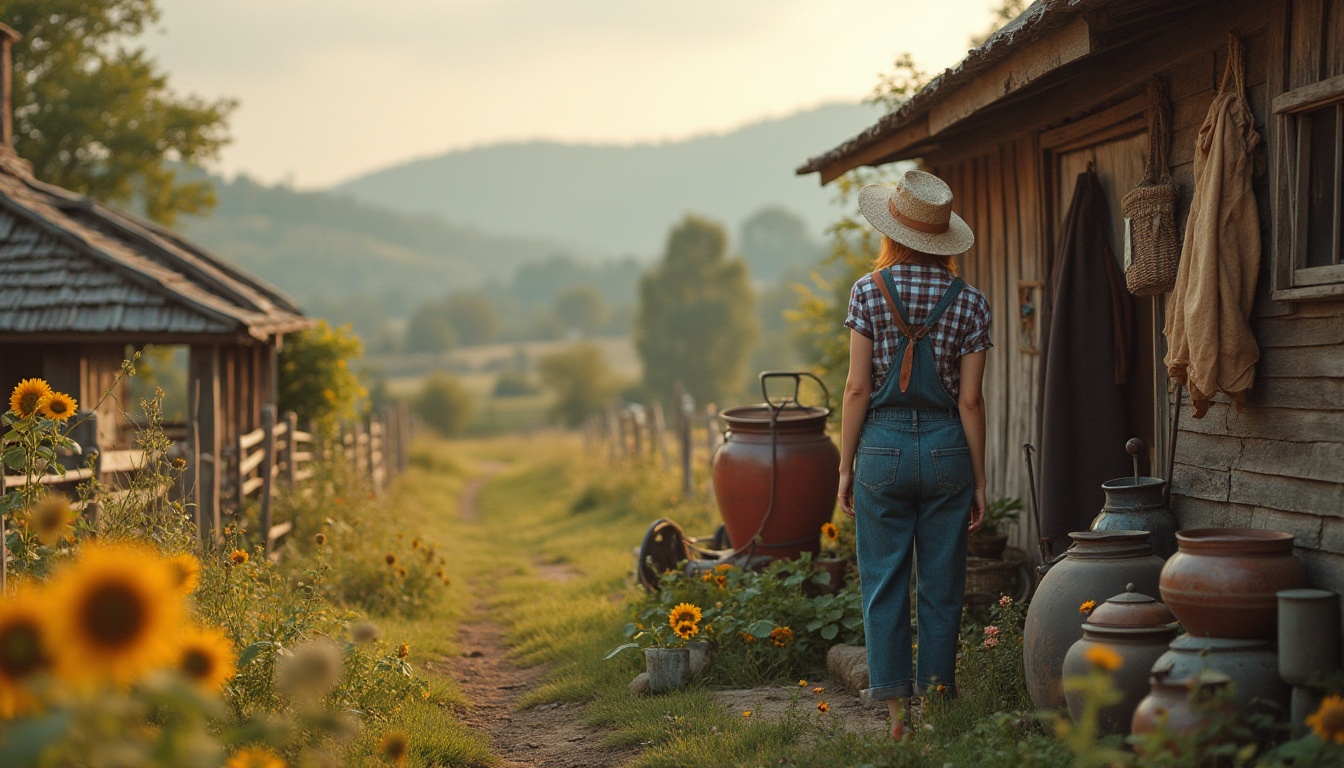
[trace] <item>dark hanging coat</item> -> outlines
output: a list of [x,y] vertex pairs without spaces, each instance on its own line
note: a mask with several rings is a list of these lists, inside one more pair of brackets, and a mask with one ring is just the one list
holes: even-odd
[[1129,436],[1125,387],[1131,372],[1133,334],[1131,301],[1108,240],[1108,211],[1101,184],[1094,171],[1080,173],[1061,233],[1051,277],[1051,313],[1042,363],[1040,478],[1041,536],[1051,537],[1056,555],[1069,547],[1068,533],[1087,530],[1105,502],[1100,485],[1107,480],[1132,474],[1130,459],[1123,446]]

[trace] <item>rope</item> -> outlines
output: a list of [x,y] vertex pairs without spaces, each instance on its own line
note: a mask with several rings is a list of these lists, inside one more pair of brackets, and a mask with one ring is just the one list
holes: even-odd
[[1229,32],[1228,53],[1226,65],[1219,86],[1219,94],[1223,94],[1230,78],[1239,98],[1244,98],[1245,87],[1244,78],[1244,58],[1242,41],[1235,29]]
[[1150,81],[1148,89],[1148,157],[1145,169],[1144,183],[1155,184],[1169,177],[1168,165],[1169,123],[1169,100],[1166,82],[1155,75]]

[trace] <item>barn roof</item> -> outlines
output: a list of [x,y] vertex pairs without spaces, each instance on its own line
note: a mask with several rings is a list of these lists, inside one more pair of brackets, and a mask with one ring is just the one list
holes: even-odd
[[1077,63],[1105,50],[1118,49],[1193,8],[1210,5],[1208,0],[1037,0],[1012,21],[1000,29],[954,67],[943,72],[905,102],[859,134],[796,168],[797,174],[820,173],[823,184],[861,165],[876,165],[920,156],[936,149],[946,137],[973,122],[987,119],[993,110],[1058,84],[1063,71],[1078,69]]
[[0,336],[15,340],[49,334],[204,335],[249,336],[263,340],[273,335],[300,330],[313,325],[293,302],[276,289],[161,226],[109,208],[88,197],[36,180],[28,164],[0,145]]

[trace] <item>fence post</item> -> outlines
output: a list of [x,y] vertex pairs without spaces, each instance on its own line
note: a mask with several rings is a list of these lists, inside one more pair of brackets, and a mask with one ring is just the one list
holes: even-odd
[[[92,471],[92,478],[95,486],[101,481],[102,467],[102,447],[99,441],[99,428],[97,412],[91,412],[85,417],[84,426],[85,432],[78,441],[82,447],[85,457],[91,457],[91,462],[86,458],[86,462]],[[100,522],[101,510],[100,502],[96,498],[91,498],[85,509],[93,530],[98,531]]]
[[642,428],[646,421],[643,406],[636,404],[627,405],[627,413],[630,421],[631,429],[633,436],[633,453],[634,457],[637,461],[643,458],[643,443]]
[[367,422],[368,437],[367,448],[368,464],[367,468],[368,476],[371,486],[375,493],[382,491],[380,466],[382,459],[382,449],[381,445],[382,429],[381,422],[375,414],[370,413]]
[[606,419],[608,427],[608,432],[610,436],[611,458],[614,461],[618,460],[623,452],[623,446],[624,432],[619,417],[618,409],[614,406],[612,406],[607,410]]
[[295,457],[298,452],[296,436],[298,429],[298,415],[293,411],[288,411],[283,414],[287,435],[285,452],[282,458],[286,485],[291,488],[297,485],[297,465]]
[[[264,452],[260,467],[262,482],[260,505],[260,531],[265,540],[264,551],[269,558],[272,550],[272,542],[270,534],[272,523],[272,497],[274,490],[274,482],[276,451],[276,405],[266,404],[260,408],[260,418],[263,435],[262,445]],[[241,512],[241,483],[239,489],[239,506]],[[241,455],[239,461],[241,467]]]
[[720,435],[717,428],[718,410],[715,404],[711,403],[706,405],[705,412],[705,417],[707,433],[707,444],[708,450],[709,486],[713,490],[713,478],[712,471],[715,454],[719,443]]
[[678,385],[678,415],[677,424],[680,435],[683,481],[683,492],[686,498],[692,497],[694,492],[693,454],[692,431],[692,416],[694,412],[694,398]]
[[652,408],[652,417],[650,423],[650,438],[654,453],[659,460],[663,469],[667,469],[669,465],[669,459],[664,440],[664,435],[666,431],[666,422],[664,410],[660,401],[654,401]]
[[398,433],[399,429],[395,412],[392,407],[388,406],[382,412],[383,423],[385,428],[384,443],[384,463],[385,477],[390,473],[394,476],[399,473],[400,459],[398,455],[400,444]]

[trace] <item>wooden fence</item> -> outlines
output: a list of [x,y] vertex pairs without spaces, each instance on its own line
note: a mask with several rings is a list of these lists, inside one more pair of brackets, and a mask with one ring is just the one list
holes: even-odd
[[[357,477],[367,482],[375,494],[382,492],[394,476],[404,471],[408,465],[408,450],[411,428],[408,410],[403,406],[392,407],[341,429],[337,446],[319,446],[310,427],[309,431],[299,431],[296,413],[287,412],[277,417],[275,405],[262,407],[260,427],[239,437],[225,449],[226,480],[221,491],[221,507],[240,519],[253,501],[259,511],[258,529],[265,537],[265,553],[270,556],[278,539],[293,530],[293,521],[273,521],[272,504],[277,488],[298,489],[314,477],[316,462],[345,461]],[[199,466],[206,457],[196,456],[194,464]]]
[[[697,464],[711,470],[713,457],[723,439],[717,407],[713,404],[697,409],[691,395],[681,393],[673,411],[673,422],[669,425],[662,404],[655,401],[651,405],[633,404],[614,405],[601,415],[590,416],[583,425],[585,443],[591,451],[604,451],[612,461],[654,461],[671,471],[674,451],[682,478],[683,495],[689,497],[695,494],[695,471]],[[669,441],[675,448],[669,450]]]

